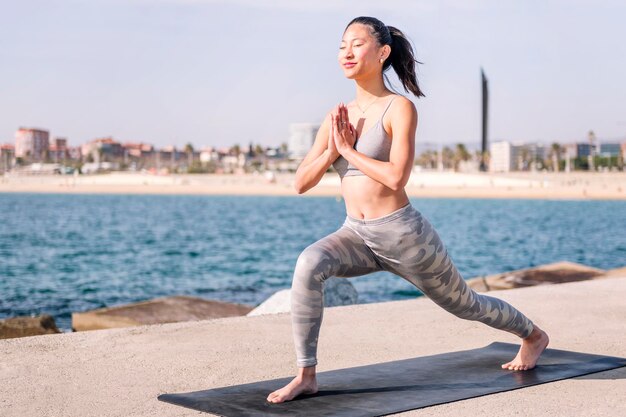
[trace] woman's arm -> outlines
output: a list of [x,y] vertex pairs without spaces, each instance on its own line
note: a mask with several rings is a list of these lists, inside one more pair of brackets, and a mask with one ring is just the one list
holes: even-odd
[[[415,134],[417,126],[417,112],[413,103],[404,97],[399,97],[395,104],[396,109],[391,113],[392,143],[390,151],[389,162],[381,161],[371,158],[357,151],[348,143],[347,134],[335,134],[335,143],[340,154],[363,173],[371,178],[396,191],[401,189],[407,184],[412,170],[415,150]],[[338,117],[333,117],[336,129],[338,129]],[[344,120],[348,120],[347,110],[343,109]]]
[[329,150],[329,131],[334,110],[333,109],[325,118],[317,133],[316,138],[313,145],[303,160],[298,167],[296,172],[294,186],[298,194],[301,194],[318,184],[324,174],[330,166],[340,155],[333,145]]

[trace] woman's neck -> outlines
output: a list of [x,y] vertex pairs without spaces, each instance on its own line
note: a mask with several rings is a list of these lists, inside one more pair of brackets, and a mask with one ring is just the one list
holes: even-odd
[[389,92],[384,83],[381,75],[381,77],[377,77],[368,79],[355,80],[356,84],[356,99],[359,103],[368,102],[375,99],[376,97],[380,97],[384,96],[386,92]]

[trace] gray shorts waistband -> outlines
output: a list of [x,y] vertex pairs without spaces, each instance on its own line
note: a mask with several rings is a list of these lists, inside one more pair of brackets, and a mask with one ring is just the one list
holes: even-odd
[[346,220],[347,223],[362,225],[378,225],[386,223],[394,220],[402,216],[406,213],[414,209],[410,202],[404,206],[390,213],[380,217],[368,219],[358,219],[351,216],[347,213]]

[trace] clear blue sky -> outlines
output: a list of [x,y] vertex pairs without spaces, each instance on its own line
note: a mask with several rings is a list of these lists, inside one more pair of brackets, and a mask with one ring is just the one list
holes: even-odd
[[416,46],[420,82],[427,98],[414,99],[419,112],[418,143],[478,143],[480,136],[480,66],[484,67],[491,86],[490,140],[561,142],[583,141],[591,128],[601,140],[626,140],[626,1],[471,1],[422,1],[364,0],[352,1],[228,0],[78,0],[0,1],[0,143],[14,141],[14,131],[20,126],[44,128],[76,145],[94,138],[111,135],[121,141],[142,141],[160,145],[193,143],[196,147],[254,143],[277,145],[287,140],[290,122],[317,122],[339,101],[349,102],[354,96],[354,81],[345,79],[336,58],[343,30],[349,19],[368,14],[404,31]]

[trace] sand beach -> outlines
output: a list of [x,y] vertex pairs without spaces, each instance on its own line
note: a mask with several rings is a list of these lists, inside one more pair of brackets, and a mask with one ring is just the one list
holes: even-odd
[[[271,183],[263,174],[182,174],[156,175],[145,173],[112,172],[110,173],[74,176],[70,175],[27,175],[18,176],[7,174],[0,178],[0,192],[73,193],[187,194],[210,195],[298,195],[293,187],[294,174],[277,174]],[[407,194],[414,197],[493,198],[576,199],[599,199],[626,200],[626,172],[601,173],[578,172],[574,173],[511,173],[507,174],[439,172],[433,171],[414,171],[406,187]],[[339,177],[334,173],[327,173],[317,186],[306,192],[302,196],[341,196]]]

